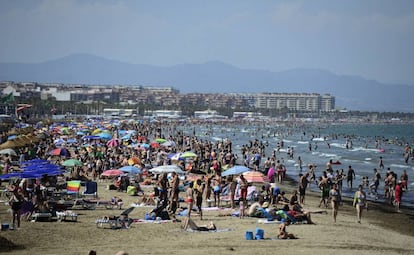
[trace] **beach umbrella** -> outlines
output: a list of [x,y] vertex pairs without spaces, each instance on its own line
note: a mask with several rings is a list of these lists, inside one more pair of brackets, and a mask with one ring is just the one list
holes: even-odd
[[102,129],[98,128],[92,131],[92,135],[96,135],[102,132]]
[[9,154],[7,155],[17,156],[17,154],[14,150],[10,148],[8,148],[0,150],[0,155],[4,155]]
[[107,170],[102,173],[101,176],[112,177],[121,176],[119,175],[124,175],[124,172],[118,169],[109,169],[111,170]]
[[112,135],[110,133],[106,132],[101,132],[103,133],[98,133],[100,134],[96,135],[100,137],[100,139],[105,139],[109,140],[112,139]]
[[158,143],[156,142],[151,142],[150,145],[152,148],[158,148],[162,146]]
[[167,156],[168,160],[169,159],[177,161],[175,160],[181,160],[184,158],[181,158],[182,153],[180,152],[176,153],[172,153]]
[[48,164],[33,164],[25,166],[21,169],[24,171],[40,171],[40,170],[44,171],[59,170],[61,169],[60,166],[54,164],[50,164],[50,163]]
[[82,162],[76,159],[67,159],[69,160],[65,160],[62,164],[62,166],[71,167],[78,166],[82,166],[83,164]]
[[56,148],[58,149],[54,149],[48,153],[50,154],[48,155],[57,156],[66,156],[66,157],[70,156],[70,151],[69,153],[68,149],[64,148]]
[[95,135],[87,135],[82,138],[84,140],[97,140],[101,139],[99,136]]
[[247,167],[243,165],[236,165],[224,171],[221,175],[222,177],[232,175],[238,175],[243,173],[246,172],[250,171],[250,168]]
[[139,147],[147,149],[150,148],[150,145],[146,143],[142,143],[144,144],[139,144]]
[[7,180],[14,178],[20,178],[21,174],[22,173],[10,173],[6,174],[0,175],[0,179]]
[[148,170],[151,172],[157,174],[166,173],[170,173],[174,172],[178,174],[183,174],[187,173],[185,172],[180,168],[176,165],[161,165],[163,166],[158,166],[154,168]]
[[71,144],[79,142],[78,141],[78,140],[73,138],[69,138],[69,140],[68,138],[66,142]]
[[176,145],[177,144],[173,141],[168,141],[161,143],[162,146],[167,147],[175,147]]
[[54,144],[59,146],[60,145],[66,142],[66,141],[61,138],[54,140],[53,144],[54,142]]
[[112,139],[110,140],[106,143],[108,147],[115,147],[119,146],[119,140],[117,139]]
[[132,165],[128,166],[124,166],[118,169],[121,170],[123,172],[125,172],[133,174],[141,173],[142,171],[141,169],[135,166],[131,166]]
[[1,144],[0,145],[0,149],[13,148],[20,147],[20,144],[17,143],[13,140],[7,140],[7,141]]
[[49,161],[44,159],[40,159],[36,158],[36,159],[29,160],[24,162],[25,165],[32,164],[42,164],[49,163]]
[[120,138],[123,140],[127,140],[131,139],[131,133],[128,133],[124,135]]
[[180,157],[181,158],[195,158],[197,157],[197,153],[196,155],[195,153],[190,151],[187,151],[183,153]]
[[244,178],[249,182],[252,183],[264,183],[266,178],[265,178],[264,174],[258,171],[250,171],[243,173]]
[[156,142],[161,144],[162,143],[166,142],[167,140],[163,138],[156,138],[155,141]]
[[76,134],[76,135],[81,136],[85,135],[85,132],[81,131],[77,131]]

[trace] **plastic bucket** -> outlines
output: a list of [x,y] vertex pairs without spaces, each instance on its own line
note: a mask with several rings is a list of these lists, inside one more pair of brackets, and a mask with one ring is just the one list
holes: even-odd
[[262,229],[256,228],[256,239],[264,239],[264,230]]
[[2,223],[1,226],[1,231],[7,231],[5,230],[9,229],[9,223]]
[[246,240],[253,240],[254,239],[253,234],[253,232],[251,231],[246,231]]

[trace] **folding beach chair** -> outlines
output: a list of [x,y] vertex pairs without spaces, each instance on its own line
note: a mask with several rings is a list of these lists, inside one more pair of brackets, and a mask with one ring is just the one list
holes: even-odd
[[81,194],[84,196],[91,196],[95,198],[99,197],[98,196],[97,188],[98,190],[97,182],[93,181],[87,181],[85,184],[85,188],[83,193]]
[[73,180],[71,181],[67,181],[67,183],[66,194],[70,196],[78,197],[79,195],[80,188],[81,184],[81,181],[77,180]]

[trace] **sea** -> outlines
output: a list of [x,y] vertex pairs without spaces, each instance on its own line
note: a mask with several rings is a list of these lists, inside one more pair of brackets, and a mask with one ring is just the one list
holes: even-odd
[[[414,208],[414,160],[410,159],[407,165],[404,159],[404,146],[408,143],[412,148],[414,144],[414,123],[340,123],[331,122],[327,123],[318,121],[306,122],[301,122],[278,123],[272,122],[230,123],[210,123],[181,127],[185,135],[195,135],[202,139],[208,139],[214,142],[230,139],[233,145],[233,152],[239,156],[238,164],[242,164],[241,157],[241,147],[256,139],[263,142],[266,146],[265,154],[262,160],[262,164],[267,157],[271,157],[274,150],[278,159],[283,160],[287,170],[287,175],[297,180],[301,171],[297,160],[300,155],[302,160],[303,172],[307,170],[307,164],[316,164],[316,175],[317,179],[326,168],[326,164],[330,159],[334,162],[338,161],[342,164],[332,165],[334,171],[342,169],[346,175],[349,165],[353,168],[356,174],[352,189],[348,188],[345,179],[343,185],[342,196],[352,197],[359,184],[363,183],[363,177],[367,177],[371,181],[374,174],[373,169],[377,168],[383,180],[389,167],[400,178],[401,173],[406,170],[408,177],[408,189],[403,193],[402,204]],[[384,181],[382,180],[378,189],[378,196],[368,195],[369,199],[385,203],[384,194]],[[289,148],[293,148],[294,155],[291,159],[287,153]],[[380,171],[379,164],[380,156],[385,168]],[[317,190],[316,185],[311,185],[311,189]],[[283,141],[283,148],[277,149]]]

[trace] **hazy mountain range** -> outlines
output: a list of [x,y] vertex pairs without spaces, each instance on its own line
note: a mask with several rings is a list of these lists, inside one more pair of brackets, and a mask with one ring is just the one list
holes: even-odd
[[271,92],[280,93],[285,92],[330,94],[336,97],[336,106],[354,110],[369,111],[414,112],[414,86],[399,84],[386,84],[372,80],[368,80],[358,76],[338,75],[325,70],[307,69],[294,69],[278,72],[273,72],[264,70],[242,69],[220,62],[213,61],[202,64],[183,64],[167,67],[163,67],[140,64],[130,64],[85,54],[75,54],[55,60],[35,64],[15,63],[0,63],[0,81],[45,82],[52,82],[74,84],[108,84],[154,86],[171,86],[177,89],[182,93],[196,92],[203,93],[228,93],[233,92],[248,93]]

